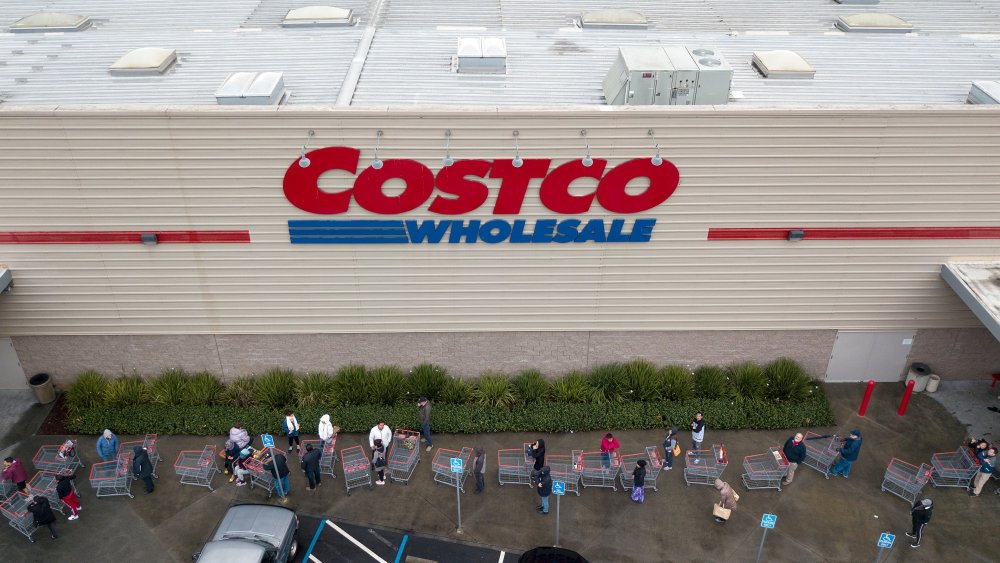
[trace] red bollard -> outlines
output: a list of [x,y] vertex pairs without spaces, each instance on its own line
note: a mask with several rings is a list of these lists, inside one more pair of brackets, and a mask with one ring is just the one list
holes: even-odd
[[915,380],[911,380],[907,383],[907,387],[903,397],[897,414],[900,416],[904,415],[911,397],[915,384]]
[[869,380],[865,394],[860,407],[858,411],[858,416],[865,416],[866,410],[870,401],[875,385],[874,380]]

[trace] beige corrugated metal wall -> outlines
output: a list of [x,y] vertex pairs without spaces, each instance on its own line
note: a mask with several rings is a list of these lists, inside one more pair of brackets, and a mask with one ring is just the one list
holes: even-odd
[[[540,330],[898,329],[978,326],[978,322],[937,276],[939,264],[949,256],[997,255],[998,240],[837,241],[706,241],[709,227],[933,226],[994,225],[1000,223],[1000,112],[980,107],[937,109],[748,110],[732,108],[534,111],[336,110],[287,107],[274,109],[2,109],[0,118],[0,231],[250,229],[251,245],[0,245],[0,259],[15,271],[17,290],[0,300],[0,335],[378,332]],[[638,244],[444,245],[290,245],[288,219],[326,219],[293,208],[282,195],[281,181],[286,167],[296,158],[309,128],[317,131],[309,147],[344,145],[362,149],[362,162],[370,161],[377,128],[384,131],[380,157],[419,159],[433,169],[440,167],[446,129],[452,129],[452,154],[457,158],[512,158],[512,129],[520,130],[521,156],[554,158],[553,165],[583,156],[580,129],[587,129],[593,155],[614,165],[630,158],[652,156],[647,128],[654,128],[664,153],[681,171],[680,188],[666,203],[640,216],[658,219],[651,242]],[[536,181],[522,208],[522,219],[558,218],[539,204]],[[329,190],[347,187],[353,180],[342,174],[321,184]],[[451,219],[417,210],[406,218]],[[493,199],[465,219],[486,217]],[[352,204],[351,219],[369,215]]]

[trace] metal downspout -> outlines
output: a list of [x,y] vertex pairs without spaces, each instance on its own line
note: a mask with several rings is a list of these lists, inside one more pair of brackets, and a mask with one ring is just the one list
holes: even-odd
[[378,21],[384,0],[376,0],[372,6],[368,23],[365,32],[353,58],[340,90],[335,106],[349,106],[351,103],[376,31]]

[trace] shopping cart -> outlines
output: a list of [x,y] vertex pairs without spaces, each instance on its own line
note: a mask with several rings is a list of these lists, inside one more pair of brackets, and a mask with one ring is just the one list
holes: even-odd
[[350,495],[352,489],[365,486],[371,489],[373,485],[372,482],[370,461],[365,452],[363,447],[359,445],[341,449],[341,456],[342,468],[344,475],[347,494]]
[[328,444],[321,440],[302,440],[302,445],[303,451],[308,444],[312,444],[314,448],[322,448],[322,454],[320,460],[320,473],[335,478],[335,465],[339,458],[336,452],[336,443],[337,437],[336,434]]
[[713,485],[715,480],[721,477],[728,464],[728,460],[724,445],[714,444],[710,450],[687,450],[685,458],[684,478],[688,487],[692,484]]
[[407,484],[420,460],[420,433],[408,430],[397,429],[393,435],[392,442],[388,455],[387,465],[389,478],[393,481]]
[[147,454],[150,460],[152,467],[152,477],[158,479],[156,468],[158,462],[161,458],[155,448],[155,434],[151,444],[154,450],[150,450],[146,440],[139,440],[126,442],[122,442],[119,447],[117,454],[119,460],[126,458],[130,461],[134,456],[134,447],[138,446],[146,448]]
[[15,490],[15,484],[10,481],[0,481],[0,501],[6,500]]
[[[464,494],[464,483],[465,479],[471,471],[470,461],[473,453],[472,448],[467,447],[463,447],[461,451],[450,450],[439,448],[435,454],[432,464],[432,469],[435,482],[453,487],[458,487]],[[452,459],[461,458],[463,471],[460,473],[452,472],[451,467]]]
[[30,496],[43,496],[47,498],[52,509],[58,511],[62,514],[66,514],[63,509],[67,507],[60,498],[56,490],[57,481],[58,475],[50,472],[38,471],[27,483],[27,491]]
[[57,445],[44,445],[39,448],[33,459],[33,464],[37,470],[52,472],[61,475],[69,475],[74,473],[76,468],[85,466],[78,457],[76,440],[68,440],[68,442],[72,442],[72,446],[68,452],[63,451],[65,443]]
[[126,456],[113,461],[96,463],[92,465],[89,477],[89,481],[98,498],[112,496],[126,496],[133,498],[130,489],[132,481],[131,471],[129,471],[130,457]]
[[258,458],[251,456],[243,462],[243,466],[250,471],[250,477],[249,484],[251,489],[258,487],[267,491],[267,498],[271,497],[275,488],[275,483],[274,474],[263,467],[262,463]]
[[500,485],[509,484],[522,484],[531,486],[531,475],[532,465],[525,463],[525,454],[523,449],[503,449],[498,451],[498,477]]
[[175,474],[181,477],[180,483],[207,487],[210,491],[214,490],[211,485],[211,481],[215,474],[220,472],[215,462],[216,445],[206,445],[201,451],[195,450],[184,450],[179,453],[174,463]]
[[577,463],[578,456],[582,456],[582,450],[574,450],[570,456],[562,455],[549,455],[546,460],[550,470],[550,476],[553,481],[560,481],[565,483],[565,493],[575,493],[578,497],[580,493],[580,480],[582,472],[582,464]]
[[825,478],[829,480],[830,474],[830,468],[834,463],[838,455],[837,449],[839,442],[839,437],[835,435],[823,436],[807,431],[805,437],[804,442],[806,449],[806,457],[803,464],[824,474]]
[[954,452],[933,453],[931,463],[933,470],[930,480],[932,487],[969,487],[975,475],[979,470],[979,461],[973,458],[969,449],[964,447]]
[[601,487],[610,488],[614,491],[617,491],[615,483],[622,461],[620,454],[616,451],[611,455],[601,452],[582,452],[576,461],[582,466],[581,473],[581,483],[583,487]]
[[19,491],[12,494],[0,504],[0,510],[8,520],[11,527],[27,537],[30,542],[35,543],[33,536],[38,527],[34,522],[34,518],[32,513],[28,511],[28,506],[31,501],[31,497],[23,491]]
[[891,458],[885,472],[881,488],[882,492],[889,492],[907,501],[912,505],[930,479],[933,471],[931,466],[923,464],[919,467],[896,458]]
[[787,474],[789,469],[789,464],[782,451],[777,447],[770,447],[766,453],[749,455],[744,458],[743,465],[745,472],[741,477],[742,482],[747,490],[762,489],[775,489],[781,492],[781,482]]

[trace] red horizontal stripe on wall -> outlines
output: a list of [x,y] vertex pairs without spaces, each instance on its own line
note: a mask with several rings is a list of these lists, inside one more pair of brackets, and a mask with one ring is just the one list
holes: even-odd
[[786,240],[791,229],[804,230],[804,240],[895,240],[918,239],[1000,239],[1000,226],[994,227],[820,227],[814,228],[800,227],[778,228],[709,228],[707,240]]
[[141,244],[141,233],[155,233],[159,243],[250,243],[249,231],[242,231],[49,231],[27,232],[0,232],[0,244]]

